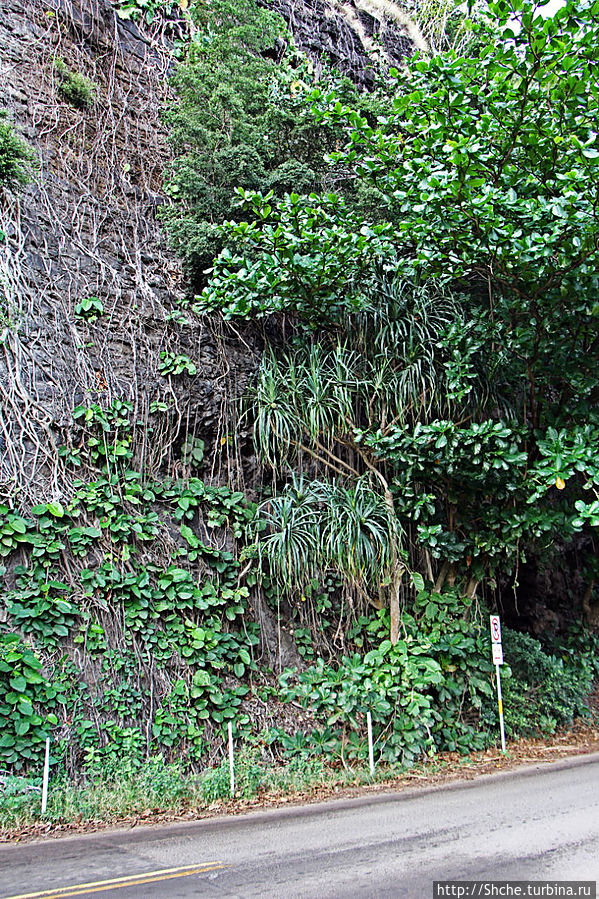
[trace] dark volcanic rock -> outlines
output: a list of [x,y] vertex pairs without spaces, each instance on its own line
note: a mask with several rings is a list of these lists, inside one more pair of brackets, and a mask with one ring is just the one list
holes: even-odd
[[393,0],[291,0],[264,0],[264,5],[279,12],[285,20],[297,46],[315,61],[325,60],[362,87],[371,87],[375,79],[373,65],[376,59],[397,67],[414,52],[415,47],[424,48],[424,42],[417,27]]
[[[0,108],[6,107],[19,131],[36,149],[41,164],[34,183],[21,195],[0,194],[0,229],[7,237],[0,245],[0,404],[5,444],[0,455],[0,493],[11,494],[17,489],[24,504],[59,494],[65,487],[52,460],[77,403],[109,405],[116,397],[134,402],[136,419],[147,423],[152,402],[159,399],[171,408],[161,426],[161,440],[146,441],[141,427],[138,462],[152,468],[170,468],[178,462],[178,435],[183,425],[213,445],[220,438],[224,407],[245,384],[254,364],[252,353],[238,339],[220,345],[210,337],[211,324],[171,314],[182,294],[180,262],[168,249],[156,212],[167,199],[162,191],[162,179],[170,154],[160,116],[172,57],[161,36],[142,35],[133,23],[120,21],[108,0],[6,0],[0,20]],[[59,58],[69,70],[84,75],[94,85],[94,101],[81,109],[67,102],[60,89]],[[195,376],[163,377],[159,370],[161,351],[187,354],[198,368]],[[101,301],[104,313],[92,323],[76,313],[78,303],[92,295]]]
[[[148,444],[142,433],[140,463],[153,468],[176,465],[182,426],[213,445],[221,445],[227,408],[245,386],[258,358],[253,339],[216,341],[210,336],[213,324],[172,312],[183,293],[179,260],[170,252],[156,216],[160,206],[168,201],[161,188],[170,153],[160,115],[167,92],[172,56],[162,31],[144,34],[131,22],[120,20],[109,0],[5,0],[0,21],[0,107],[6,107],[20,132],[35,148],[41,161],[38,176],[21,196],[0,195],[0,229],[8,236],[0,246],[0,276],[4,291],[0,313],[0,396],[6,445],[0,456],[0,494],[19,491],[24,504],[61,493],[60,471],[51,462],[71,423],[74,405],[93,402],[105,407],[117,397],[134,402],[136,419],[147,423],[152,403],[157,400],[170,406],[168,426],[163,421],[161,440]],[[391,0],[273,0],[269,5],[284,15],[297,43],[316,61],[324,57],[360,84],[371,85],[374,54],[396,63],[412,51],[413,28]],[[77,107],[64,98],[58,64],[90,80],[94,102]],[[161,351],[187,354],[198,369],[195,376],[162,377],[159,368]],[[79,303],[89,297],[99,297],[104,313],[92,323],[76,313]]]

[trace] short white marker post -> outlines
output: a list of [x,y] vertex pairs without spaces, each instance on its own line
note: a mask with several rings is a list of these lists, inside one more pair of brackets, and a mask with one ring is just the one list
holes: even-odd
[[230,792],[232,798],[235,794],[235,785],[234,762],[233,742],[232,723],[230,720],[228,723],[228,739],[229,755],[230,777]]
[[43,773],[42,798],[41,803],[41,815],[45,814],[47,806],[48,787],[49,777],[50,746],[50,738],[47,736],[45,747],[45,757]]
[[369,757],[370,771],[372,777],[375,773],[373,745],[372,717],[370,711],[367,711],[367,723],[368,735]]
[[498,705],[502,748],[502,752],[506,753],[505,733],[501,682],[500,667],[504,662],[502,649],[500,620],[499,616],[490,616],[490,623],[492,646],[492,657],[495,664],[497,683]]

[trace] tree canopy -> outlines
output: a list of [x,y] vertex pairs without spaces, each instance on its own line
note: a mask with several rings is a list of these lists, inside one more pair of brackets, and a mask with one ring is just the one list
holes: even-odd
[[[345,146],[329,154],[330,162],[376,190],[383,208],[353,210],[340,195],[238,191],[244,221],[228,221],[221,230],[228,245],[217,259],[197,308],[219,309],[229,318],[283,315],[296,324],[298,337],[292,347],[266,361],[254,398],[258,446],[280,475],[297,465],[300,450],[331,477],[352,480],[368,477],[371,488],[387,497],[388,533],[405,535],[390,600],[397,603],[406,569],[441,582],[449,576],[471,594],[480,582],[512,568],[529,546],[540,552],[588,524],[599,525],[596,403],[598,398],[599,142],[597,134],[599,3],[569,3],[547,20],[526,0],[493,3],[466,46],[427,58],[416,56],[402,72],[393,70],[386,110],[376,120],[324,88],[312,89],[308,98],[318,121],[345,133]],[[316,391],[297,373],[309,369]]]

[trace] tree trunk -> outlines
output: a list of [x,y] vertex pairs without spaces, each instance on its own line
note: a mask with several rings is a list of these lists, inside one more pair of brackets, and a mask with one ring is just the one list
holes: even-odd
[[402,571],[398,565],[392,576],[392,581],[390,589],[389,605],[390,611],[390,641],[394,646],[399,638],[399,631],[401,619],[401,604],[400,600],[401,582],[401,577]]
[[589,628],[594,629],[599,628],[599,603],[591,604],[591,598],[596,580],[592,578],[588,585],[582,600],[582,607],[586,623]]
[[397,532],[393,524],[396,520],[394,500],[388,484],[384,476],[370,460],[361,448],[356,446],[356,450],[369,470],[377,477],[383,488],[385,501],[389,518],[389,533],[391,552],[391,582],[389,594],[390,622],[390,641],[394,646],[399,638],[399,629],[401,618],[401,605],[400,601],[401,579],[404,567],[400,560],[395,540]]
[[249,602],[255,619],[259,625],[260,631],[260,648],[268,663],[273,670],[281,672],[284,668],[294,667],[301,671],[305,664],[291,635],[281,628],[280,622],[267,604],[261,589],[256,588],[249,591]]
[[477,578],[473,576],[470,580],[468,584],[464,595],[470,599],[474,599],[478,587],[480,582]]
[[442,589],[446,579],[450,571],[451,565],[448,561],[445,561],[442,566],[434,586],[434,593],[440,593]]

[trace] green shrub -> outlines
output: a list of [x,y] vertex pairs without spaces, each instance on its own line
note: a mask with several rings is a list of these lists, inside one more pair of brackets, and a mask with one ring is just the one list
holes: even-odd
[[467,752],[484,746],[491,736],[487,724],[481,725],[482,710],[492,697],[490,648],[486,628],[480,621],[468,622],[463,619],[465,600],[451,590],[442,595],[422,589],[415,603],[414,614],[403,612],[402,637],[394,647],[386,637],[388,630],[388,611],[380,611],[374,619],[362,616],[352,634],[353,639],[364,646],[364,651],[343,657],[338,665],[328,665],[321,659],[296,677],[289,669],[281,678],[281,693],[288,700],[301,702],[324,726],[308,734],[299,733],[292,737],[281,735],[281,743],[288,754],[366,761],[367,757],[366,729],[365,724],[367,710],[372,714],[377,758],[392,764],[411,765],[418,756],[446,750]]
[[[336,148],[341,135],[336,128],[317,123],[312,113],[307,87],[315,80],[311,64],[293,49],[282,18],[255,0],[213,0],[208,4],[195,4],[192,12],[198,27],[186,56],[176,69],[172,84],[178,96],[165,112],[175,156],[166,188],[174,202],[161,208],[172,246],[182,254],[194,289],[199,290],[206,283],[206,273],[224,243],[218,226],[227,219],[246,220],[246,212],[239,209],[234,189],[241,186],[248,190],[272,191],[279,197],[288,192],[307,193],[320,189],[330,173],[324,154]],[[349,81],[336,81],[340,96],[349,96],[361,107],[374,101],[359,97]],[[290,48],[278,62],[272,59],[272,50],[286,43]],[[352,180],[337,172],[335,179],[336,187],[353,185]]]
[[62,59],[57,58],[55,62],[54,67],[60,79],[58,87],[59,92],[67,102],[78,108],[82,109],[89,108],[95,100],[97,92],[97,87],[92,80],[85,77],[82,73],[70,70],[68,68]]
[[502,679],[506,732],[514,736],[553,732],[557,726],[571,724],[574,718],[589,714],[587,699],[592,687],[594,676],[594,668],[589,655],[583,653],[573,656],[560,657],[546,652],[539,641],[532,636],[503,628],[504,657],[509,668]]
[[0,186],[14,189],[25,184],[30,180],[32,168],[36,159],[34,151],[19,137],[11,123],[6,120],[7,112],[0,109]]

